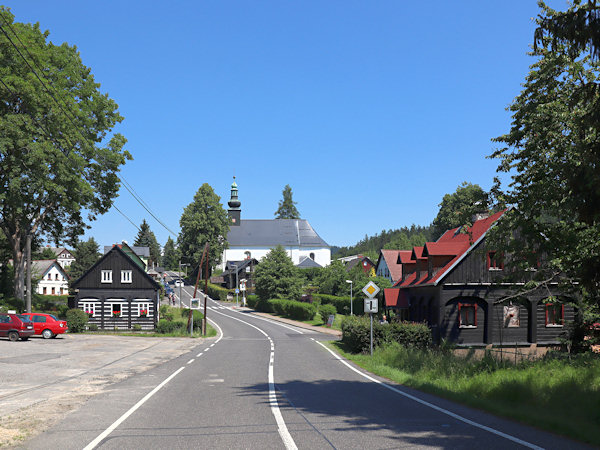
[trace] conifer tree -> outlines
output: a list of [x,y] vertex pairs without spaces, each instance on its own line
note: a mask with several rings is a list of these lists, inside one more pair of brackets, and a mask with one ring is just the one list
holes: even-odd
[[135,246],[145,247],[149,247],[150,256],[149,261],[150,268],[153,264],[156,265],[160,265],[161,257],[160,251],[160,247],[154,234],[147,223],[144,219],[140,226],[140,230],[134,242]]
[[282,190],[283,199],[279,201],[278,208],[274,214],[276,217],[276,219],[300,219],[300,214],[295,205],[298,204],[292,200],[292,190],[289,184]]

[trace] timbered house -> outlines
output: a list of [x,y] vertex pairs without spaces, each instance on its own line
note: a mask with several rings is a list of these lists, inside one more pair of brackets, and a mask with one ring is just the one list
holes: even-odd
[[402,276],[392,289],[385,289],[386,307],[394,309],[409,320],[427,323],[431,328],[435,341],[447,340],[462,345],[474,346],[501,345],[517,345],[522,346],[558,344],[566,322],[574,320],[574,309],[558,289],[556,284],[517,296],[518,289],[527,281],[527,273],[523,274],[522,281],[505,282],[503,262],[499,253],[487,245],[486,236],[490,228],[504,213],[500,212],[473,222],[472,227],[450,229],[435,242],[428,242],[422,247],[413,248],[409,263],[403,264]]
[[77,280],[73,284],[76,294],[74,298],[72,307],[78,307],[89,314],[89,323],[97,325],[99,329],[130,329],[138,323],[143,329],[154,329],[158,320],[158,310],[160,290],[160,285],[135,261],[119,246],[115,245],[94,265]]

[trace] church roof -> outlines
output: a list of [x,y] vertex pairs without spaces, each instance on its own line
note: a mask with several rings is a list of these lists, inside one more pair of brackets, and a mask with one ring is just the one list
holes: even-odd
[[230,247],[267,247],[271,248],[280,245],[287,247],[325,247],[329,248],[329,246],[315,231],[306,219],[272,219],[270,220],[241,220],[239,226],[231,226],[227,239]]

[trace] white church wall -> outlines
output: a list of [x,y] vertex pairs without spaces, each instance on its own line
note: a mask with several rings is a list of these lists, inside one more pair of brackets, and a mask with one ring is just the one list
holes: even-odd
[[[245,247],[243,248],[229,248],[224,251],[221,264],[219,266],[220,270],[225,270],[225,263],[228,261],[241,261],[250,257],[256,259],[260,262],[261,259],[268,254],[271,248],[261,247]],[[314,256],[314,261],[324,267],[330,264],[331,260],[331,252],[329,248],[312,248],[286,247],[287,254],[292,260],[294,264],[298,264],[303,257],[310,257],[312,253]],[[246,254],[250,251],[250,255]]]

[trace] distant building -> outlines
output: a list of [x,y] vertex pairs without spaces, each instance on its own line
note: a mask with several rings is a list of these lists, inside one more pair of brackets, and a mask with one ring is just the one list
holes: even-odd
[[57,260],[36,260],[32,262],[32,272],[34,277],[39,278],[35,291],[39,294],[46,295],[68,295],[68,283],[69,277],[63,268]]
[[56,254],[56,260],[61,266],[63,268],[70,266],[75,260],[75,257],[73,256],[71,251],[63,247],[48,247]]
[[[253,258],[259,261],[273,248],[279,245],[284,247],[295,265],[322,267],[331,264],[331,253],[330,246],[320,237],[307,220],[303,219],[278,219],[250,220],[241,218],[241,203],[238,198],[238,188],[235,180],[231,186],[231,196],[228,213],[230,220],[230,230],[227,236],[229,247],[223,253],[220,268],[224,269],[228,262],[241,261]],[[307,259],[308,257],[312,262],[308,264]]]
[[[129,246],[125,240],[120,244],[115,244],[120,248],[137,264],[144,270],[148,271],[148,263],[150,255],[149,247]],[[111,250],[114,245],[110,246],[104,246],[104,254],[106,254]]]

